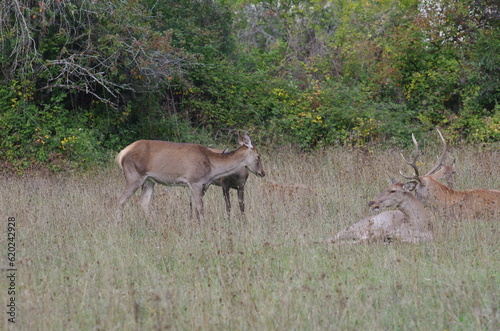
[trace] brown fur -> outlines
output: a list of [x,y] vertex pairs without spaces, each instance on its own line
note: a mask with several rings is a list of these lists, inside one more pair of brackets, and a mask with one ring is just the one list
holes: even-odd
[[415,187],[416,196],[426,205],[430,206],[435,210],[458,219],[469,219],[473,220],[482,219],[498,220],[500,216],[500,190],[477,189],[463,190],[464,191],[455,190],[437,181],[430,176],[421,176],[418,181],[413,181],[406,184],[406,185]]
[[439,170],[435,172],[432,176],[434,179],[438,180],[444,176],[445,179],[448,187],[454,189],[455,187],[455,173],[456,175],[455,168],[455,159],[453,163],[453,164],[449,165],[443,164]]
[[[402,225],[407,217],[402,211],[398,210],[392,211],[385,211],[373,216],[369,216],[354,224],[345,230],[338,232],[336,236],[332,237],[328,242],[333,242],[350,241],[357,242],[379,240],[383,239],[386,240],[388,236],[396,230],[396,228]],[[448,183],[454,183],[455,170],[454,172],[455,161],[452,165],[444,165],[431,176],[438,181],[444,175]]]
[[278,215],[283,208],[294,211],[294,217],[300,217],[307,218],[312,217],[319,211],[320,207],[317,190],[304,184],[296,183],[278,183],[274,182],[264,181],[259,184],[259,194],[262,199],[262,206],[265,206],[271,210],[273,215]]
[[354,243],[381,241],[389,242],[393,240],[414,243],[433,240],[432,224],[430,224],[427,213],[422,203],[416,199],[412,193],[406,189],[402,183],[393,183],[373,200],[368,203],[373,209],[377,210],[380,208],[391,208],[395,207],[399,209],[398,211],[386,211],[374,216],[367,217],[356,223],[345,230],[339,232],[333,237],[327,240],[327,242],[334,243],[350,241]]
[[[247,168],[243,167],[238,171],[228,176],[222,177],[213,181],[212,184],[219,186],[222,188],[223,195],[225,200],[227,216],[228,220],[230,218],[231,210],[230,192],[229,191],[231,188],[237,190],[238,200],[240,209],[241,217],[245,218],[244,191],[246,182],[249,176],[249,172]],[[217,153],[227,153],[221,150],[209,148],[210,151]]]
[[242,168],[247,168],[261,177],[265,175],[258,151],[253,147],[249,135],[239,135],[240,146],[237,150],[227,153],[216,153],[200,145],[185,143],[175,143],[163,141],[143,140],[137,141],[128,146],[119,153],[116,159],[123,171],[126,181],[125,189],[119,199],[119,217],[121,221],[124,205],[137,189],[142,185],[141,205],[148,216],[149,214],[149,204],[152,196],[155,183],[167,185],[175,185],[188,186],[191,191],[191,200],[192,210],[198,222],[203,220],[203,193],[213,181],[237,172]]
[[[417,198],[427,205],[432,207],[437,211],[455,219],[472,219],[470,220],[485,219],[498,220],[500,216],[500,191],[496,190],[480,189],[473,189],[461,191],[455,190],[439,182],[432,176],[440,167],[447,151],[447,146],[444,138],[439,130],[437,130],[443,143],[443,151],[434,167],[424,175],[420,176],[416,161],[419,155],[418,143],[412,134],[412,139],[415,145],[415,149],[412,161],[403,160],[414,169],[415,175],[411,177],[403,176],[408,179],[414,179],[404,185],[409,188],[415,191]],[[453,175],[448,174],[452,179],[454,185]]]

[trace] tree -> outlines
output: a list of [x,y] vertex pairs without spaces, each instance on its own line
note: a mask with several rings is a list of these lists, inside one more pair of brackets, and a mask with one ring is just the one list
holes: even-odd
[[183,77],[185,69],[195,61],[171,45],[169,33],[154,30],[151,24],[152,16],[139,1],[127,0],[98,1],[88,0],[69,1],[65,0],[30,1],[13,0],[0,2],[0,79],[2,94],[0,98],[0,144],[3,152],[0,158],[16,168],[29,167],[48,160],[63,159],[84,163],[98,158],[99,148],[117,148],[119,136],[133,138],[131,127],[143,114],[131,105],[146,94],[156,92],[176,77]]
[[[0,12],[0,24],[2,51],[2,60],[1,69],[4,81],[21,77],[36,82],[37,91],[61,89],[83,95],[90,94],[92,98],[116,107],[126,98],[123,93],[138,92],[156,89],[159,84],[167,83],[171,77],[182,74],[183,69],[188,63],[188,59],[170,45],[169,32],[159,33],[151,29],[150,21],[153,17],[136,1],[119,0],[107,1],[80,0],[76,1],[61,0],[31,1],[12,0],[2,2]],[[83,99],[76,98],[80,103]]]

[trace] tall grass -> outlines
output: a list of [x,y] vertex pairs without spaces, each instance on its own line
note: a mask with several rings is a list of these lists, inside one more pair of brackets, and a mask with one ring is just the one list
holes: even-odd
[[[499,329],[499,278],[500,264],[498,220],[452,223],[435,217],[436,242],[414,245],[396,243],[340,246],[324,244],[324,240],[370,213],[366,203],[388,185],[391,175],[399,179],[398,170],[406,170],[397,151],[364,152],[337,149],[308,155],[285,151],[263,154],[266,178],[249,177],[246,193],[247,222],[234,217],[228,222],[220,188],[211,187],[205,196],[206,222],[200,226],[189,222],[189,200],[187,188],[157,186],[152,203],[152,219],[147,221],[139,207],[137,193],[126,206],[123,223],[116,223],[115,201],[123,187],[123,176],[115,164],[94,173],[25,178],[0,177],[0,208],[3,220],[14,215],[17,221],[17,330],[135,330],[150,329],[217,330],[491,330]],[[451,152],[457,157],[457,188],[500,188],[500,151],[463,148]],[[313,191],[288,201],[281,194],[263,201],[259,183],[268,180],[288,184],[296,183],[309,186]],[[425,171],[435,160],[435,150],[423,155],[419,164]],[[6,287],[2,276],[2,307],[6,307]],[[233,191],[233,211],[238,216],[236,196]],[[1,324],[7,329],[9,325],[5,314]],[[4,234],[1,247],[6,247]]]

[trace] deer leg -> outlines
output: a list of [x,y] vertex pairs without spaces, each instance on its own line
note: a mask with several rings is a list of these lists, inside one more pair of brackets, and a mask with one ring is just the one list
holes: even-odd
[[118,213],[118,219],[120,222],[123,221],[123,212],[124,206],[129,199],[135,192],[143,183],[146,178],[141,177],[137,174],[136,176],[132,176],[126,177],[126,182],[127,182],[124,190],[121,195],[118,199],[118,206],[119,204]]
[[237,191],[238,193],[238,199],[241,215],[244,219],[245,217],[245,213],[244,196],[244,186],[240,186]]
[[143,184],[142,186],[142,190],[140,202],[141,206],[143,209],[148,219],[150,215],[150,211],[149,207],[151,199],[153,194],[154,188],[155,183],[154,182],[150,180],[146,180]]
[[339,231],[335,236],[327,240],[328,243],[345,242],[351,241],[354,243],[363,241],[369,239],[369,235],[370,229],[374,222],[369,218],[365,218],[344,230]]
[[192,221],[193,217],[193,195],[191,192],[189,199],[189,203],[190,209],[189,207],[190,212],[190,216],[189,217]]
[[230,190],[229,186],[223,185],[222,188],[223,194],[225,201],[227,214],[227,218],[230,219],[231,207],[230,197],[229,190]]
[[357,232],[355,232],[350,229],[346,229],[339,232],[333,237],[327,240],[327,242],[331,243],[335,243],[344,241],[355,240],[360,240],[362,236]]
[[190,185],[191,190],[192,210],[192,216],[194,212],[194,215],[197,223],[203,222],[204,220],[204,213],[203,198],[202,200],[203,194],[203,186],[201,185]]

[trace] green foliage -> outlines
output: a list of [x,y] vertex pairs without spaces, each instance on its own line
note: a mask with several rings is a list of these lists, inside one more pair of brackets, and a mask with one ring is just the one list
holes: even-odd
[[345,145],[364,146],[379,140],[380,124],[370,113],[373,105],[365,102],[366,92],[358,87],[348,86],[334,82],[327,82],[322,85],[316,80],[311,87],[302,92],[296,87],[290,87],[275,88],[273,91],[279,103],[275,110],[274,124],[280,128],[281,132],[290,137],[290,142],[298,145],[303,149],[308,149],[336,144]]
[[179,0],[168,0],[159,2],[154,0],[147,0],[143,2],[150,8],[152,8],[153,13],[160,16],[160,19],[155,21],[156,29],[163,31],[169,31],[172,36],[172,44],[176,47],[187,50],[189,52],[201,56],[204,61],[210,63],[222,54],[230,55],[234,50],[234,43],[231,33],[232,13],[224,6],[220,5],[217,1]]
[[471,143],[491,143],[500,141],[500,107],[498,104],[491,115],[485,117],[478,113],[468,113],[464,114],[459,118],[453,122],[450,128],[455,135]]
[[209,134],[203,127],[195,128],[190,121],[177,112],[167,113],[163,111],[155,98],[140,98],[141,104],[146,107],[147,111],[143,114],[139,114],[136,119],[130,121],[130,124],[126,126],[129,128],[128,135],[121,137],[120,142],[115,145],[120,148],[124,147],[128,144],[139,139],[147,139],[164,140],[176,142],[195,142],[207,145],[214,143]]
[[472,49],[475,66],[473,70],[477,73],[472,81],[479,89],[476,100],[479,107],[491,110],[499,103],[500,99],[500,26],[496,29],[490,29],[479,32],[477,43],[474,44]]
[[237,128],[250,130],[254,127],[266,122],[270,117],[272,108],[275,101],[268,88],[273,83],[266,81],[269,77],[264,72],[254,72],[248,73],[233,66],[229,63],[222,62],[215,66],[201,67],[192,71],[190,77],[193,84],[182,91],[183,99],[181,105],[184,110],[189,111],[193,122],[197,125],[202,125],[214,131],[222,129],[233,129]]
[[86,167],[98,164],[102,158],[104,152],[101,148],[95,132],[86,125],[86,119],[81,115],[73,114],[62,106],[66,97],[64,94],[54,95],[50,98],[50,103],[35,105],[33,101],[34,92],[28,81],[22,84],[15,82],[9,87],[0,89],[0,148],[0,160],[4,165],[6,169],[10,169],[19,173],[28,170],[38,169],[43,166],[55,171],[67,169],[77,166]]
[[23,4],[16,0],[0,2],[0,113],[2,133],[0,160],[17,170],[45,166],[63,169],[100,160],[105,152],[114,152],[136,139],[159,139],[210,144],[225,132],[247,130],[269,145],[292,144],[305,151],[334,145],[369,147],[374,144],[410,145],[410,132],[421,134],[440,126],[454,142],[496,142],[500,139],[497,133],[500,90],[500,26],[494,1],[463,1],[443,0],[438,3],[413,0],[354,1],[274,0],[204,1],[187,0],[94,1],[90,0],[31,2]]

